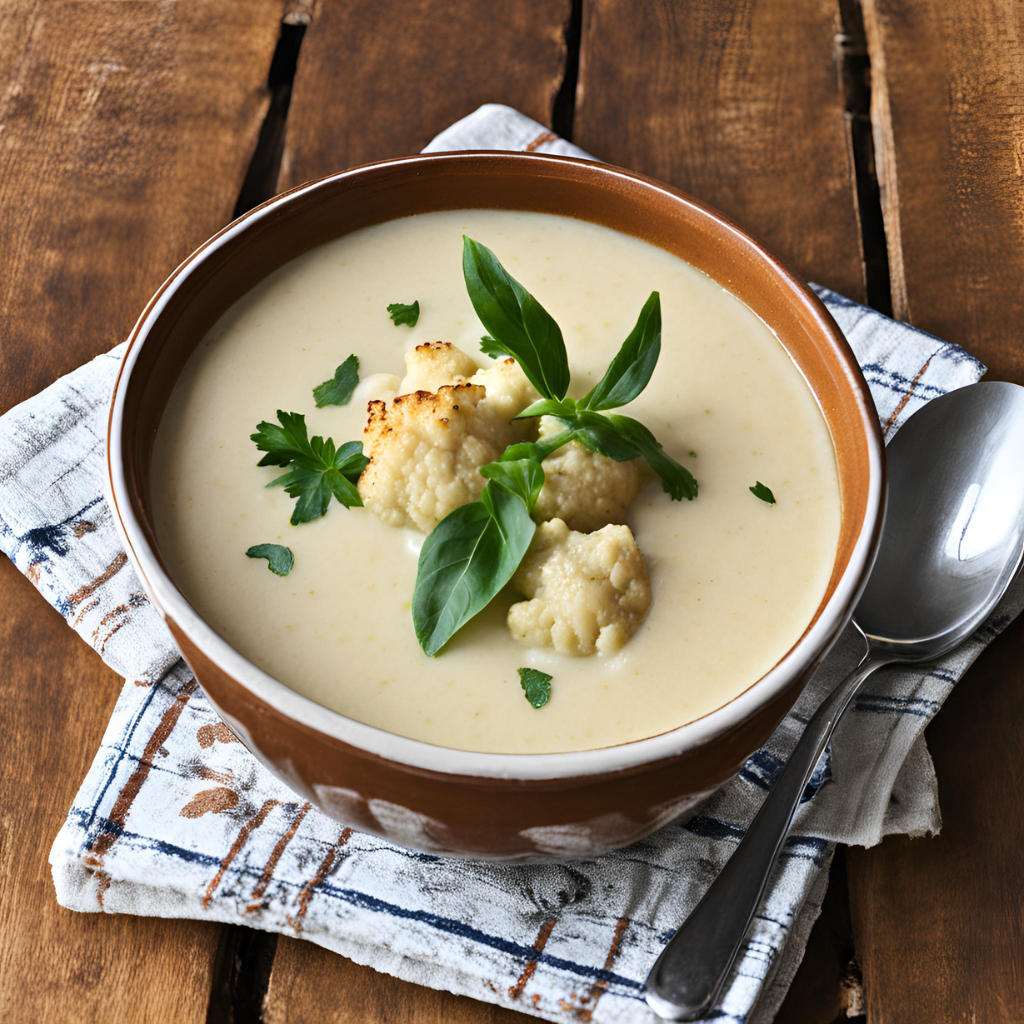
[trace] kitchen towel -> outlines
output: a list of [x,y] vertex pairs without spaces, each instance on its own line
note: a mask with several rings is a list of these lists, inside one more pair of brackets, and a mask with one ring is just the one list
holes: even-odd
[[[78,633],[126,680],[101,746],[49,856],[60,904],[81,911],[219,920],[300,936],[400,978],[512,1007],[551,1020],[648,1024],[656,1020],[641,998],[642,981],[659,951],[732,852],[815,706],[855,661],[859,648],[854,634],[845,634],[769,742],[685,824],[672,824],[625,851],[579,860],[568,844],[563,865],[511,866],[445,860],[355,832],[319,814],[261,767],[214,715],[126,559],[104,495],[107,406],[123,346],[117,346],[0,418],[0,546]],[[881,672],[845,718],[817,772],[715,1016],[724,1021],[770,1021],[795,973],[822,900],[835,842],[872,845],[888,833],[928,834],[940,826],[935,777],[922,730],[973,659],[1024,605],[1021,585],[967,645],[934,666]],[[817,289],[858,355],[888,437],[927,400],[978,381],[985,368],[962,349],[880,315],[825,289]],[[442,133],[427,150],[506,149],[588,156],[514,110],[489,104]],[[399,839],[404,828],[400,807],[374,807],[383,831]]]

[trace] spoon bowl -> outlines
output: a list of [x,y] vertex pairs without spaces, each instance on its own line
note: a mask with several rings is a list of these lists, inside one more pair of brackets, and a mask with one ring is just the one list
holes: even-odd
[[900,661],[930,661],[961,643],[982,623],[1019,569],[1024,548],[1024,389],[1015,384],[992,382],[965,388],[933,401],[910,418],[886,450],[890,476],[888,509],[876,563],[855,613],[855,622],[875,650]]

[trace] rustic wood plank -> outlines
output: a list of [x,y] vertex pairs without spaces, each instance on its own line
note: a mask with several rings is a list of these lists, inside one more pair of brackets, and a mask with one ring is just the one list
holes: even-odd
[[498,1006],[422,987],[377,973],[321,948],[290,938],[281,938],[263,1012],[263,1024],[301,1024],[312,1021],[322,1024],[454,1024],[523,1024],[531,1018]]
[[838,0],[801,0],[785,4],[764,0],[652,0],[638,5],[628,0],[587,0],[583,6],[583,35],[574,141],[598,156],[672,183],[724,211],[775,248],[803,277],[824,283],[860,301],[866,294],[859,227],[836,38],[840,30]]
[[[571,0],[458,0],[439,7],[416,0],[321,2],[304,38],[293,89],[279,185],[282,189],[345,167],[418,151],[437,133],[486,102],[507,103],[548,125],[566,64],[565,30],[571,14]],[[280,940],[264,1008],[265,1020],[277,1024],[284,1021],[421,1022],[501,1022],[525,1019],[520,1015],[477,1001],[420,988],[360,966],[305,942]]]
[[[863,0],[873,83],[873,120],[896,315],[966,347],[990,365],[990,377],[1024,382],[1024,348],[1019,335],[1024,305],[1020,287],[1024,255],[1021,191],[1024,132],[1020,84],[1024,67],[1024,13],[1010,0],[958,5],[926,0],[912,5],[886,0]],[[877,849],[850,853],[850,886],[854,929],[872,1024],[913,1020],[1017,1020],[1024,997],[1024,930],[1019,909],[1024,897],[1019,860],[1024,838],[1020,796],[1024,789],[1024,759],[1019,724],[1024,711],[1021,658],[1024,647],[1024,622],[1017,621],[986,652],[955,691],[927,734],[937,768],[944,823],[940,836],[931,840],[888,839]]]
[[[0,279],[0,412],[124,337],[150,294],[186,253],[229,219],[266,108],[265,82],[282,12],[281,0],[253,0],[244,6],[197,0],[185,9],[175,3],[7,0],[0,18],[0,245],[5,267]],[[119,682],[4,558],[0,563],[1,732],[4,763],[0,786],[0,1019],[5,1021],[170,1020],[195,1023],[206,1018],[214,959],[223,928],[219,925],[69,913],[56,905],[47,862],[48,850],[92,758],[119,690]]]
[[305,37],[294,87],[280,183],[283,188],[354,165],[416,152],[445,127],[487,102],[507,103],[547,125],[565,67],[565,32],[572,0],[452,0],[441,7],[418,0],[348,0],[344,3],[323,3]]
[[[602,158],[666,180],[721,209],[769,243],[802,275],[864,301],[866,286],[843,73],[840,10],[838,0],[804,0],[784,5],[765,0],[653,0],[638,5],[624,0],[585,0],[574,141]],[[849,930],[842,862],[833,869],[833,887],[802,964],[778,1019],[806,1024],[836,1019],[844,1005],[840,983],[849,961]]]
[[5,670],[0,686],[4,764],[0,782],[0,962],[0,1020],[9,1022],[173,1019],[184,1023],[204,1021],[220,925],[180,921],[157,922],[128,915],[76,914],[57,906],[47,859],[51,845],[95,752],[122,683],[43,601],[7,559],[0,559],[0,585],[4,608],[0,618],[0,648],[4,653]]
[[895,315],[949,340],[963,344],[989,364],[991,378],[1024,381],[1024,348],[1019,337],[1024,318],[1024,290],[1019,286],[1024,259],[1024,115],[1020,84],[1024,76],[1024,11],[1012,0],[960,4],[929,0],[910,4],[889,0],[863,0],[872,69],[874,132],[890,260]]
[[928,839],[888,838],[879,847],[850,853],[850,887],[855,941],[863,969],[870,1024],[899,1024],[904,1021],[1018,1021],[1024,1000],[1024,922],[1020,910],[1024,897],[1020,863],[1024,840],[1021,799],[1024,788],[1024,745],[1019,724],[1024,714],[1024,676],[1021,655],[1024,650],[1024,621],[1018,619],[990,648],[957,687],[926,734],[938,773],[943,825],[940,836]]

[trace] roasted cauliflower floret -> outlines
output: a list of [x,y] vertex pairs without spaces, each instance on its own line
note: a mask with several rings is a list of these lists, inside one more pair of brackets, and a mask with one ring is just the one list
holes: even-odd
[[[506,358],[476,372],[469,378],[470,383],[482,385],[486,388],[487,402],[502,419],[511,420],[517,415],[541,397],[528,379],[515,359]],[[527,421],[520,421],[524,427],[528,425]]]
[[486,405],[483,386],[467,384],[440,387],[436,395],[423,391],[397,396],[392,402],[374,401],[368,405],[369,420],[364,431],[364,454],[371,460],[356,485],[365,506],[386,523],[395,526],[413,526],[426,533],[455,508],[477,499],[486,481],[477,470],[486,463],[497,460],[506,446],[516,440],[512,428]]
[[573,531],[559,518],[539,525],[530,549],[511,583],[529,599],[512,605],[506,621],[514,638],[534,647],[550,646],[560,653],[572,655],[610,655],[621,649],[638,629],[651,603],[651,592],[645,562],[629,527],[622,525],[608,525],[590,534]]
[[[609,524],[623,524],[630,506],[652,473],[643,458],[621,463],[591,451],[574,440],[544,459],[545,482],[534,511],[534,517],[539,521],[561,519],[573,530],[589,533]],[[539,432],[542,438],[563,429],[557,421],[549,417],[542,417]]]
[[461,384],[479,370],[479,364],[469,355],[448,342],[437,341],[420,345],[405,354],[406,373],[397,391],[403,395],[421,391],[436,393],[441,386]]

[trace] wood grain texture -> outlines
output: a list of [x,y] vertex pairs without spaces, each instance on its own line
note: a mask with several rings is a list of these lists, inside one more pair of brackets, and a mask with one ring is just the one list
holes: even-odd
[[1024,619],[1019,619],[988,649],[959,684],[926,734],[938,773],[943,825],[940,835],[931,839],[887,838],[877,849],[850,851],[850,886],[855,942],[863,969],[870,1024],[902,1024],[906,1022],[1007,1022],[1024,1020],[1024,881],[1024,820],[1019,810],[1024,787],[1024,744],[1020,724],[1024,716]]
[[184,9],[176,2],[101,0],[84,4],[68,0],[7,0],[0,24],[0,247],[5,263],[0,282],[0,412],[126,336],[148,297],[183,257],[229,219],[267,105],[265,82],[282,12],[281,0],[255,0],[242,6],[197,0]]
[[0,644],[6,665],[0,685],[3,719],[0,723],[4,761],[0,782],[0,1019],[7,1024],[34,1024],[39,1021],[154,1020],[165,1018],[187,1023],[204,1021],[219,926],[181,921],[156,922],[131,916],[71,913],[57,905],[47,859],[51,845],[99,744],[100,736],[119,693],[121,682],[45,603],[7,559],[0,559]]
[[[1024,10],[1011,0],[974,4],[863,0],[873,80],[873,118],[896,315],[967,348],[990,365],[989,377],[1024,382],[1024,347],[1020,335],[1024,304],[1020,284],[1024,270],[1024,103]],[[927,733],[937,771],[944,828],[934,840],[891,838],[872,851],[850,851],[850,889],[855,938],[862,965],[871,1024],[899,1024],[904,1021],[1024,1021],[1024,884],[1022,880],[1024,757],[1020,723],[1024,715],[1024,622],[1018,620],[987,650],[956,689]]]
[[393,1024],[522,1024],[535,1019],[494,1005],[422,987],[374,972],[319,947],[291,938],[281,938],[263,1013],[263,1024]]
[[720,209],[775,248],[802,277],[821,282],[861,301],[865,294],[860,232],[836,42],[839,25],[838,0],[643,0],[586,0],[583,6],[583,36],[573,141],[598,156],[669,182]]
[[507,103],[547,125],[565,66],[564,30],[570,15],[571,0],[461,0],[440,5],[422,0],[347,0],[343,3],[323,0],[305,38],[293,91],[280,184],[281,189],[357,164],[415,153],[447,126],[487,102]]
[[[417,152],[445,127],[487,102],[507,103],[547,125],[564,73],[566,54],[564,32],[570,16],[571,0],[458,0],[442,7],[419,0],[348,0],[344,3],[322,0],[304,39],[293,89],[279,185],[281,189],[357,164]],[[417,987],[357,965],[309,943],[284,938],[279,942],[264,1008],[266,1021],[408,1022],[412,1024],[463,1021],[484,1024],[527,1019],[522,1015],[473,1000]]]
[[[124,338],[149,296],[183,256],[229,219],[266,105],[264,85],[282,11],[279,0],[254,0],[242,7],[201,0],[183,5],[152,1],[74,3],[63,0],[7,0],[0,15],[0,241],[4,270],[0,278],[0,412]],[[0,559],[0,645],[5,659],[0,681],[0,744],[5,760],[0,779],[0,1020],[7,1022],[122,1020],[205,1021],[220,925],[65,912],[56,904],[47,861],[49,849],[95,752],[121,684],[6,559]]]
[[984,3],[947,3],[942,0],[863,0],[872,71],[874,132],[892,277],[894,315],[966,347],[990,365],[990,378],[1024,381],[1024,351],[1019,332],[1024,319],[1024,290],[1020,286],[1024,255],[1024,10],[1015,0],[990,0]]

